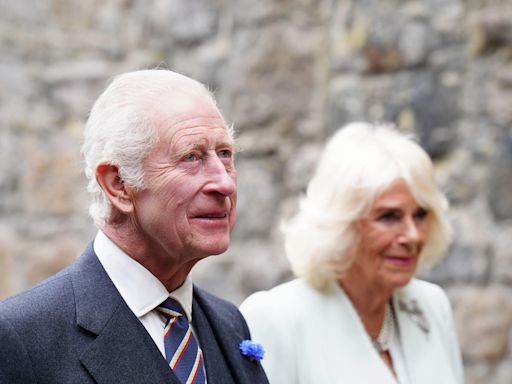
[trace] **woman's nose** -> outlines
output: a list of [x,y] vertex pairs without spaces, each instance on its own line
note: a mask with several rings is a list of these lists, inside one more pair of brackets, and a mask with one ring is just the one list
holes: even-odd
[[419,227],[417,222],[412,218],[405,219],[401,229],[401,234],[400,238],[402,242],[410,244],[417,244],[422,242],[422,231]]

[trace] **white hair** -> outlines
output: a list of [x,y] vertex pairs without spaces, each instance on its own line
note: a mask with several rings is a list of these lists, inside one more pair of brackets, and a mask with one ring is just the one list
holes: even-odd
[[286,253],[295,274],[303,277],[319,289],[325,289],[344,274],[352,262],[359,235],[355,223],[368,212],[377,196],[399,179],[405,180],[418,204],[429,210],[428,226],[428,238],[420,256],[420,263],[430,265],[439,260],[450,243],[451,229],[447,216],[448,202],[436,184],[432,163],[427,153],[409,137],[401,133],[391,125],[381,124],[351,123],[338,131],[327,144],[321,157],[315,173],[308,185],[306,195],[301,199],[298,214],[283,226]]
[[[85,161],[84,171],[88,181],[87,189],[92,198],[89,213],[99,227],[112,218],[114,213],[112,205],[96,179],[97,165],[104,163],[117,166],[120,178],[128,185],[137,189],[144,189],[144,180],[143,161],[159,139],[155,113],[155,107],[164,100],[171,103],[186,95],[205,95],[216,105],[212,95],[201,83],[180,74],[167,70],[142,70],[127,73],[117,76],[95,102],[85,126],[83,147],[81,151]],[[228,134],[233,135],[230,129]]]

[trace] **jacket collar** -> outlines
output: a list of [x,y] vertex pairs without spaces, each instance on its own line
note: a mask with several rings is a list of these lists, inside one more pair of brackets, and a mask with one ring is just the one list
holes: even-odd
[[156,383],[172,383],[179,384],[178,380],[169,368],[158,349],[145,329],[123,300],[106,273],[94,252],[91,243],[80,258],[71,269],[71,277],[75,298],[77,326],[84,330],[84,337],[89,336],[90,343],[80,359],[84,367],[99,384],[104,384],[116,382],[131,383],[151,382]]

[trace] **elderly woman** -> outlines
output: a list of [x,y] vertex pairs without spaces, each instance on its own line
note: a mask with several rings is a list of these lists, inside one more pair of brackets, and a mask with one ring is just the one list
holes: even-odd
[[446,215],[448,203],[435,182],[432,163],[425,151],[413,141],[390,126],[353,123],[338,131],[327,145],[296,216],[285,227],[285,249],[297,279],[264,292],[255,293],[242,304],[241,309],[247,320],[254,340],[263,344],[267,354],[262,362],[271,384],[367,384],[371,383],[386,384],[463,384],[462,364],[448,299],[438,286],[413,278],[419,264],[431,264],[438,260],[449,244],[451,230]]

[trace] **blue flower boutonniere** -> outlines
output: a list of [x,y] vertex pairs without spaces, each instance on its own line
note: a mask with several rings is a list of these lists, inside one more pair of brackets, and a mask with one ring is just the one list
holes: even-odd
[[244,356],[246,356],[249,360],[254,361],[259,361],[263,359],[265,353],[262,345],[254,342],[251,340],[243,340],[239,346],[240,353]]

